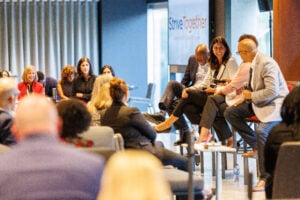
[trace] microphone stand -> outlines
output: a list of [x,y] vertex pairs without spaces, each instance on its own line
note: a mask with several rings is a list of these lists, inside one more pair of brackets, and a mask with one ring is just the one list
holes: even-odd
[[187,155],[188,159],[188,171],[189,175],[188,182],[188,200],[194,200],[194,186],[193,179],[194,161],[194,140],[193,133],[190,131],[189,130],[187,137],[188,149],[187,147],[188,153]]

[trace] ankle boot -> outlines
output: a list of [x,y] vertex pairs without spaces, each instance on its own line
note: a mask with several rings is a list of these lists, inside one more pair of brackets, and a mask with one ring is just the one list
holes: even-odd
[[179,134],[180,134],[179,136],[179,140],[176,141],[172,144],[175,146],[182,145],[180,144],[187,143],[187,135],[189,132],[189,130],[185,128],[184,129],[180,129]]
[[161,132],[170,128],[174,122],[179,118],[177,117],[176,117],[173,115],[171,115],[167,120],[161,123],[156,126],[155,125],[155,130],[159,132]]

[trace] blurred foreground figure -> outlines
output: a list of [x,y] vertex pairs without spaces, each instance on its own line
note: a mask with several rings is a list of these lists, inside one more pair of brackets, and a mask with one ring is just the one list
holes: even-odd
[[61,127],[61,121],[59,118],[54,104],[45,97],[38,95],[25,96],[18,106],[13,124],[11,129],[18,142],[12,149],[4,153],[0,157],[0,191],[1,199],[9,200],[14,199],[32,200],[39,199],[48,200],[62,199],[67,200],[80,199],[84,200],[91,199],[96,199],[98,194],[103,167],[103,162],[100,158],[79,151],[60,142],[58,138],[59,131]]

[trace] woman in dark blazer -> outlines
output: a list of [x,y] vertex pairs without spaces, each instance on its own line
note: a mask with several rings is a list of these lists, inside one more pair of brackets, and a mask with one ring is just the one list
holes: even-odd
[[117,78],[113,78],[110,82],[110,94],[112,98],[113,102],[110,108],[105,109],[100,112],[101,118],[101,125],[105,126],[109,126],[113,128],[115,133],[121,133],[124,139],[125,148],[138,149],[145,150],[153,154],[161,160],[164,165],[172,165],[180,169],[187,171],[187,158],[180,155],[164,148],[162,142],[156,142],[156,132],[149,124],[141,113],[138,108],[132,107],[127,106],[127,101],[129,97],[129,92],[128,87],[125,81],[121,79]]

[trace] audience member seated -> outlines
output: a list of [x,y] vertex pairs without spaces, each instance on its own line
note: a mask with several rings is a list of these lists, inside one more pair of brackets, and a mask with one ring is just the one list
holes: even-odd
[[160,161],[154,156],[147,152],[140,151],[134,150],[127,150],[115,154],[111,157],[107,163],[103,173],[102,183],[102,187],[97,200],[169,200],[173,199],[170,187],[167,182],[164,178],[162,171],[162,165]]
[[0,71],[1,76],[0,77],[6,78],[4,77],[10,77],[10,72],[4,69]]
[[39,71],[37,71],[38,81],[38,82],[42,83],[45,91],[45,95],[52,98],[53,96],[52,89],[57,87],[57,80],[55,78],[51,77],[46,77],[46,78],[45,80],[45,76],[43,72]]
[[19,94],[19,89],[18,91],[17,85],[14,79],[10,78],[1,78],[0,81],[0,144],[9,145],[15,144],[17,142],[16,141],[10,130],[12,123],[16,105],[17,98]]
[[19,104],[16,113],[15,119],[12,126],[12,132],[19,143],[0,156],[0,189],[1,199],[20,199],[29,200],[50,199],[77,200],[96,199],[98,195],[102,173],[104,166],[104,161],[98,156],[89,154],[64,144],[59,141],[59,131],[62,123],[58,116],[56,109],[52,101],[45,97],[40,95],[32,95],[23,98]]
[[[258,162],[260,175],[258,184],[253,189],[254,192],[263,191],[265,186],[265,181],[267,176],[264,165],[264,148],[266,140],[272,127],[279,123],[281,119],[280,114],[280,109],[284,98],[289,92],[281,70],[276,61],[272,58],[259,52],[258,49],[258,42],[255,36],[246,34],[240,36],[238,44],[238,53],[244,62],[251,62],[249,83],[247,87],[243,92],[243,95],[245,99],[241,104],[227,108],[224,113],[225,118],[240,135],[244,140],[254,150],[243,154],[242,157],[256,157],[258,154]],[[246,118],[256,115],[260,122],[255,131],[246,123]]]
[[109,86],[110,88],[109,82],[112,78],[111,74],[105,75],[107,74],[102,74],[97,77],[94,84],[92,94],[91,100],[87,103],[87,107],[89,111],[92,116],[92,120],[91,125],[94,126],[100,126],[100,117],[101,117],[99,112],[103,109],[110,107],[112,103],[112,100],[109,93]]
[[68,99],[70,100],[61,101],[56,105],[58,112],[59,115],[63,122],[61,137],[61,138],[64,142],[72,144],[77,147],[89,147],[93,146],[93,141],[80,137],[79,134],[87,130],[88,130],[89,126],[91,122],[91,116],[86,107],[83,103],[82,101],[75,99]]
[[57,91],[60,99],[63,100],[70,99],[68,98],[72,97],[73,91],[72,93],[73,86],[73,82],[76,72],[76,71],[75,67],[70,65],[65,65],[67,66],[64,66],[61,72],[61,79],[58,81],[57,86]]
[[77,68],[77,77],[74,79],[73,84],[72,96],[81,100],[85,102],[87,102],[91,99],[91,95],[93,88],[94,82],[96,78],[97,77],[93,74],[93,70],[92,65],[89,58],[85,57],[83,57],[78,61]]
[[[218,84],[225,84],[229,82],[234,76],[237,70],[238,65],[235,58],[231,57],[231,51],[224,37],[220,36],[214,38],[210,47],[210,57],[208,61],[209,65],[209,69],[203,81],[193,86],[184,89],[182,93],[182,98],[176,106],[171,116],[164,122],[156,126],[155,129],[157,131],[162,131],[168,128],[181,116],[185,113],[188,117],[191,113],[197,113],[195,114],[200,115],[206,102],[207,97],[215,92],[216,86]],[[228,139],[232,135],[223,135],[222,129],[216,126],[214,126],[220,141]],[[209,135],[203,140],[209,141],[213,136]]]
[[105,65],[103,66],[102,66],[100,70],[100,74],[108,75],[112,75],[111,76],[115,77],[115,73],[113,69],[110,65]]
[[267,179],[266,178],[266,183],[265,188],[266,198],[271,199],[272,195],[273,181],[276,163],[280,147],[284,142],[293,141],[300,141],[300,87],[297,86],[287,95],[283,102],[281,109],[281,113],[282,121],[271,130],[266,142],[264,151],[265,163],[264,163],[266,171],[269,175]]
[[227,135],[227,146],[233,147],[233,138],[231,130],[228,125],[225,119],[223,114],[227,106],[234,106],[245,100],[242,95],[242,90],[244,89],[244,85],[248,82],[249,78],[250,63],[243,62],[240,66],[237,72],[230,83],[222,87],[218,87],[214,94],[209,96],[208,97],[202,113],[200,124],[201,129],[199,139],[198,137],[197,143],[201,143],[208,136],[206,135],[211,134],[209,130],[216,121],[215,126],[221,126],[223,131],[223,135]]
[[115,133],[121,133],[124,139],[125,148],[138,149],[148,151],[152,153],[161,160],[164,165],[172,165],[180,169],[187,171],[187,158],[180,155],[172,151],[165,149],[162,142],[156,142],[156,132],[150,125],[143,116],[138,108],[132,107],[127,106],[127,102],[129,97],[129,92],[128,87],[125,81],[121,79],[117,78],[113,78],[110,82],[110,94],[113,101],[112,105],[108,108],[100,111],[101,117],[101,125],[105,126],[109,126],[113,128]]
[[44,89],[42,84],[38,82],[37,83],[38,78],[36,72],[35,67],[31,65],[27,66],[26,66],[22,75],[22,78],[23,82],[21,82],[18,84],[18,88],[20,92],[20,94],[18,97],[19,100],[26,96],[33,94],[31,93],[44,94]]
[[[165,121],[165,115],[167,111],[170,116],[174,108],[178,102],[181,97],[183,89],[194,85],[202,82],[208,70],[208,65],[207,61],[208,57],[208,50],[206,44],[198,44],[195,50],[195,54],[190,57],[181,83],[173,80],[169,81],[165,89],[163,96],[162,96],[158,105],[161,113],[155,114],[151,114],[145,113],[144,115],[146,119],[154,123],[158,124]],[[188,131],[188,127],[185,119],[182,115],[174,124],[175,128],[179,130],[180,136],[179,140],[174,143],[175,146],[186,142]]]

